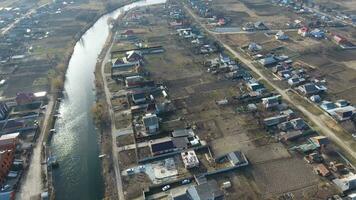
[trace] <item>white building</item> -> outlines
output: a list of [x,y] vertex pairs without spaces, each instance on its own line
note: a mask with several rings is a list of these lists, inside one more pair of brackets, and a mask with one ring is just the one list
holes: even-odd
[[340,190],[344,192],[345,191],[356,189],[356,175],[354,174],[351,175],[347,177],[338,179],[334,179],[333,181]]
[[153,134],[158,133],[159,129],[159,120],[156,114],[154,114],[148,113],[150,114],[146,114],[143,118],[143,123],[147,134]]
[[181,155],[185,168],[188,169],[193,168],[199,166],[199,161],[194,150],[190,150],[188,151],[182,152]]
[[285,40],[289,39],[288,35],[287,35],[282,31],[281,30],[279,31],[275,34],[275,38],[278,40]]

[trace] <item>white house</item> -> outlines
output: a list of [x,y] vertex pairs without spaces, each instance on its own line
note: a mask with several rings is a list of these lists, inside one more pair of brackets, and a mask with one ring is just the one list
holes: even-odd
[[142,120],[143,120],[143,124],[145,128],[147,134],[153,134],[158,133],[159,129],[159,120],[156,114],[153,114],[149,113],[144,116]]

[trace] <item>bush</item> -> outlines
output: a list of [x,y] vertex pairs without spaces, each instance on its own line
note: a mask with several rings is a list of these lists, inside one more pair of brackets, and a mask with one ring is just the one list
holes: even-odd
[[110,118],[108,113],[108,109],[105,103],[103,102],[97,102],[93,105],[92,110],[93,116],[95,124],[100,128],[102,128],[107,127],[110,123]]

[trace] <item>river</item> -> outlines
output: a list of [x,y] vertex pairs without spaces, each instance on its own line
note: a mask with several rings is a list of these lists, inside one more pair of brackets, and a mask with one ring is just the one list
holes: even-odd
[[52,153],[57,157],[59,164],[59,168],[54,170],[53,176],[56,199],[61,200],[95,200],[103,198],[104,186],[103,179],[101,173],[101,164],[98,157],[100,150],[99,143],[99,138],[92,119],[91,110],[92,106],[95,102],[94,70],[97,62],[97,58],[103,47],[109,34],[109,26],[108,21],[111,17],[115,19],[124,12],[132,8],[162,3],[166,0],[144,0],[127,5],[103,16],[89,29],[86,32],[76,44],[67,70],[65,84],[65,96],[62,101],[59,110],[61,116],[57,121],[55,127],[57,132],[53,137],[51,144]]

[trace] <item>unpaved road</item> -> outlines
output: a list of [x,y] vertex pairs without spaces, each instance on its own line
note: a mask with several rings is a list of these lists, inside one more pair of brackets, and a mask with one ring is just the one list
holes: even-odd
[[286,91],[282,89],[276,85],[263,75],[258,68],[255,67],[251,60],[245,58],[236,51],[232,49],[229,45],[225,43],[221,40],[200,21],[198,16],[193,13],[188,7],[184,6],[187,11],[192,17],[196,23],[200,25],[203,29],[218,41],[224,46],[224,48],[230,52],[243,63],[262,78],[259,78],[265,81],[279,93],[280,93],[283,98],[295,107],[300,111],[314,124],[319,128],[320,132],[336,143],[342,148],[351,156],[353,157],[353,160],[356,160],[356,153],[351,147],[352,144],[335,134],[333,130],[330,129],[327,125],[322,119],[322,117],[331,117],[324,114],[320,115],[316,115],[304,108],[299,102],[295,100],[290,98]]
[[49,119],[52,115],[51,114],[53,110],[54,102],[52,98],[50,98],[45,115],[39,138],[33,150],[29,167],[28,171],[26,172],[21,184],[19,192],[16,195],[16,199],[21,200],[29,200],[31,197],[39,195],[42,191],[43,184],[42,183],[42,179],[41,172],[42,168],[41,161],[41,156],[42,146],[44,138],[45,132],[48,128],[48,123]]
[[112,145],[112,158],[113,160],[116,179],[116,183],[118,194],[120,200],[124,200],[124,193],[122,185],[121,173],[120,171],[118,159],[118,149],[116,144],[116,140],[113,134],[117,132],[116,126],[115,128],[115,117],[111,102],[111,94],[108,88],[108,85],[105,73],[104,71],[105,65],[109,60],[111,56],[111,50],[114,43],[115,42],[111,42],[111,44],[109,48],[108,48],[104,58],[101,64],[101,74],[104,84],[106,99],[111,119],[111,125]]

